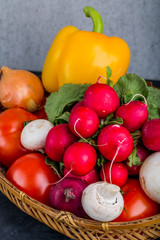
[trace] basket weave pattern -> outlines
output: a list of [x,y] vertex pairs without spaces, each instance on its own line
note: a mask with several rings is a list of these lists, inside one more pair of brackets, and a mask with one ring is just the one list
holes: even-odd
[[132,222],[118,223],[115,222],[103,223],[92,220],[85,219],[79,218],[70,213],[62,211],[57,210],[47,206],[31,198],[21,191],[15,187],[7,180],[5,176],[6,172],[4,167],[0,165],[0,191],[12,202],[19,208],[23,211],[56,231],[61,233],[73,239],[96,240],[102,240],[106,239],[113,240],[134,240],[141,239],[139,240],[151,239],[155,239],[160,237],[160,214],[156,215],[152,217]]

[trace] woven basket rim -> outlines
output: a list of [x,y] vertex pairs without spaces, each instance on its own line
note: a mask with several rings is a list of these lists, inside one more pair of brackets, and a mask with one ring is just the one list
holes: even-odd
[[[94,229],[103,230],[108,229],[112,230],[119,229],[126,229],[143,227],[152,225],[153,224],[160,224],[160,213],[151,217],[146,218],[134,221],[126,222],[101,222],[93,220],[88,219],[80,218],[71,213],[55,209],[40,202],[34,199],[18,189],[10,182],[9,182],[5,176],[6,172],[6,169],[0,163],[0,182],[3,186],[4,189],[7,188],[7,190],[12,192],[15,196],[23,202],[34,207],[34,208],[39,210],[45,214],[49,215],[49,216],[54,218],[60,222],[60,221],[71,222],[71,224],[75,227],[81,227],[89,229]],[[5,191],[3,193],[5,196]],[[72,221],[69,220],[72,219]]]

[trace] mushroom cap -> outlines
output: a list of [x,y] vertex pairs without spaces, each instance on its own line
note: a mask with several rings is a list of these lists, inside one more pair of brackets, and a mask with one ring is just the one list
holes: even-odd
[[104,181],[102,181],[91,184],[84,189],[82,196],[82,205],[84,209],[88,216],[95,220],[102,221],[102,222],[111,221],[115,219],[120,215],[122,211],[124,206],[124,202],[122,194],[120,192],[120,188],[114,184],[110,184]]
[[22,144],[26,149],[33,150],[40,150],[44,149],[46,137],[51,128],[53,128],[54,125],[49,121],[45,119],[37,119],[28,123],[23,129],[21,135],[21,140]]

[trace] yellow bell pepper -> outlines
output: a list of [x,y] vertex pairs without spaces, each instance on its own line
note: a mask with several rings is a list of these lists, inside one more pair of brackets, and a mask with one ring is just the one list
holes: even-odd
[[50,93],[58,90],[63,84],[72,83],[79,83],[83,84],[88,83],[95,83],[100,75],[106,77],[106,67],[109,66],[112,71],[112,75],[110,79],[115,83],[116,83],[120,76],[125,75],[129,66],[130,58],[130,51],[129,47],[126,42],[122,39],[114,36],[108,37],[102,33],[103,31],[103,23],[101,17],[97,11],[91,7],[85,7],[84,10],[86,16],[91,18],[93,22],[93,32],[79,30],[73,26],[67,26],[60,30],[53,42],[50,48],[46,57],[42,71],[42,81],[45,89]]

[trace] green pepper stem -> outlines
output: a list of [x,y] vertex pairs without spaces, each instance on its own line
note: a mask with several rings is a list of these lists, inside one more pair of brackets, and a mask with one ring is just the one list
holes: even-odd
[[92,19],[93,23],[93,32],[103,33],[103,23],[102,19],[100,15],[94,8],[87,6],[83,9],[86,17],[90,17]]

